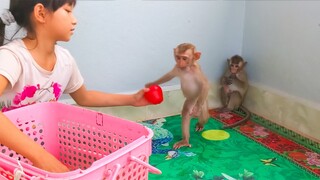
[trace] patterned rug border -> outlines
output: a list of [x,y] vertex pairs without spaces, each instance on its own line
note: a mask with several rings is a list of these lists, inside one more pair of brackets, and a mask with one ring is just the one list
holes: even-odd
[[[318,153],[319,153],[319,149],[320,145],[316,142],[309,139],[295,132],[268,120],[255,114],[252,114],[249,123],[251,120],[251,122],[266,128],[271,131],[270,132],[278,134],[283,137],[294,143],[299,144],[297,145],[303,146],[303,150],[304,149]],[[308,172],[310,172],[317,177],[320,177],[320,168],[314,169],[313,169],[309,166],[308,166],[297,159],[295,159],[279,152],[277,150],[270,147],[266,144],[257,140],[256,138],[252,137],[244,132],[240,130],[239,126],[238,128],[234,128],[234,130],[247,137],[275,152],[279,154],[292,162],[297,165],[304,170]],[[224,124],[230,124],[217,117],[213,114],[217,114],[214,109],[210,109],[212,110],[209,110],[211,117],[215,119]],[[238,111],[233,111],[232,113],[239,116],[239,117],[243,117],[245,115],[244,112]]]
[[281,154],[275,150],[264,144],[258,141],[254,138],[246,135],[246,134],[239,130],[236,131],[238,132],[244,136],[251,139],[252,140],[258,144],[266,148],[267,148],[272,151],[278,154],[292,162],[296,165],[302,170],[313,174],[316,177],[320,177],[320,174],[314,173],[316,172],[311,171],[302,165],[291,158],[289,158],[289,157],[282,154]]
[[301,145],[306,147],[311,150],[316,151],[314,152],[320,153],[320,143],[319,143],[308,138],[300,134],[295,132],[275,123],[261,117],[255,114],[252,114],[251,119],[253,121],[263,126],[268,128],[273,131],[280,134],[285,137]]
[[[276,123],[262,117],[256,114],[252,113],[251,116],[251,120],[263,126],[268,128],[274,132],[275,132],[299,144],[306,147],[311,150],[316,151],[314,152],[320,153],[320,142],[317,142],[306,137],[298,133],[284,127]],[[245,113],[241,111],[235,111],[233,112],[241,116],[245,116]]]

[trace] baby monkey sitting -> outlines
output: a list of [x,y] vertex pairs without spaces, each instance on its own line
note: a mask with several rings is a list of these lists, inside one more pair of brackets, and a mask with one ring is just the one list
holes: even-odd
[[208,81],[197,62],[200,58],[202,52],[198,52],[193,44],[188,43],[184,43],[179,45],[173,50],[176,63],[172,70],[167,73],[157,80],[146,84],[146,88],[153,84],[161,84],[171,80],[175,77],[179,77],[181,85],[181,89],[185,98],[186,98],[181,112],[182,118],[182,140],[174,144],[173,148],[178,149],[185,146],[190,147],[192,146],[189,142],[190,134],[190,122],[192,117],[198,117],[198,122],[195,128],[196,131],[202,131],[209,118],[208,106],[207,97],[208,97],[209,85]]

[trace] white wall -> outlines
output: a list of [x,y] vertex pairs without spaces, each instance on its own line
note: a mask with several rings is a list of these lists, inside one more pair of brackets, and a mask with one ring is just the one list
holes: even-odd
[[8,9],[9,7],[9,0],[2,0],[4,1],[0,1],[0,4],[1,10],[4,9]]
[[[134,91],[141,88],[145,83],[158,77],[170,69],[174,63],[172,56],[172,48],[182,42],[192,42],[196,44],[199,50],[203,52],[201,63],[206,74],[212,82],[216,82],[222,71],[221,69],[227,57],[237,53],[242,54],[248,61],[248,70],[250,81],[254,83],[258,83],[316,103],[320,103],[320,85],[317,80],[320,64],[320,1],[314,1],[179,1],[152,1],[130,0],[102,1],[93,1],[79,0],[75,10],[78,21],[78,25],[75,34],[71,42],[61,44],[67,47],[75,57],[84,76],[88,87],[111,92],[123,92]],[[0,8],[8,8],[8,0],[1,0]],[[179,81],[173,81],[168,85],[176,85]]]
[[311,101],[316,103],[320,103],[320,85],[319,81],[320,59],[320,1],[247,1],[246,4],[245,26],[243,46],[243,56],[249,61],[248,68],[251,82],[262,84],[269,87],[286,93],[304,100]]
[[[61,45],[68,48],[76,59],[88,88],[111,92],[131,92],[142,88],[146,82],[155,80],[172,68],[174,64],[173,53],[173,48],[177,45],[184,42],[193,42],[202,53],[201,64],[205,73],[211,81],[215,82],[219,77],[226,59],[234,54],[241,54],[243,34],[243,26],[245,5],[243,1],[236,2],[212,1],[156,1],[128,0],[100,1],[78,0],[75,10],[75,15],[78,20],[77,30],[69,43],[60,42]],[[9,8],[9,0],[0,0],[0,9]],[[164,85],[179,85],[178,79],[176,79]]]
[[[78,1],[75,11],[75,14],[78,19],[78,25],[73,39],[68,43],[63,43],[72,53],[76,59],[83,75],[88,88],[101,90],[111,92],[128,92],[135,91],[143,87],[145,83],[154,80],[170,70],[174,66],[173,49],[177,44],[184,42],[191,42],[195,44],[202,53],[202,58],[200,62],[205,72],[210,80],[216,81],[222,72],[221,68],[224,63],[226,58],[237,53],[241,53],[243,36],[244,6],[245,2],[205,1],[153,1],[131,0],[117,0],[115,1]],[[176,85],[180,82],[174,80],[166,85]]]
[[243,51],[242,55],[249,61],[248,70],[252,87],[249,90],[245,105],[253,112],[276,123],[316,141],[320,143],[320,126],[319,122],[320,112],[320,86],[319,82],[320,54],[320,1],[246,1],[244,30]]

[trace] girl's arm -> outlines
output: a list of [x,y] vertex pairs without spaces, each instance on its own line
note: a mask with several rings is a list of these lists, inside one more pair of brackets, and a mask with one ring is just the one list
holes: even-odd
[[46,151],[43,147],[36,143],[30,138],[19,130],[3,113],[0,113],[0,143],[6,146],[30,160],[34,166],[47,171],[54,172],[65,172],[69,171],[68,168],[59,161],[52,155]]
[[[25,157],[31,161],[33,165],[44,170],[52,172],[65,172],[69,169],[59,161],[52,155],[45,150],[45,149],[19,130],[4,114],[0,112],[0,143],[4,145]],[[0,96],[9,83],[7,79],[4,76],[0,75]]]
[[79,89],[72,93],[70,93],[71,96],[75,101],[78,105],[85,106],[97,107],[114,106],[123,106],[127,105],[134,106],[143,106],[151,104],[144,98],[144,93],[150,90],[147,88],[142,89],[136,93],[134,94],[117,94],[101,92],[100,91],[88,90],[86,88],[83,84]]

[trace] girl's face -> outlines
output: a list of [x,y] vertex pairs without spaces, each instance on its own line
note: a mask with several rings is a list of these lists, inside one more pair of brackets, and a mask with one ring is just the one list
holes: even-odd
[[48,23],[46,24],[47,28],[50,32],[49,31],[49,36],[55,40],[58,41],[69,41],[74,32],[77,21],[73,14],[73,6],[66,3],[66,4],[62,6],[54,12],[53,12],[51,16],[48,17]]

